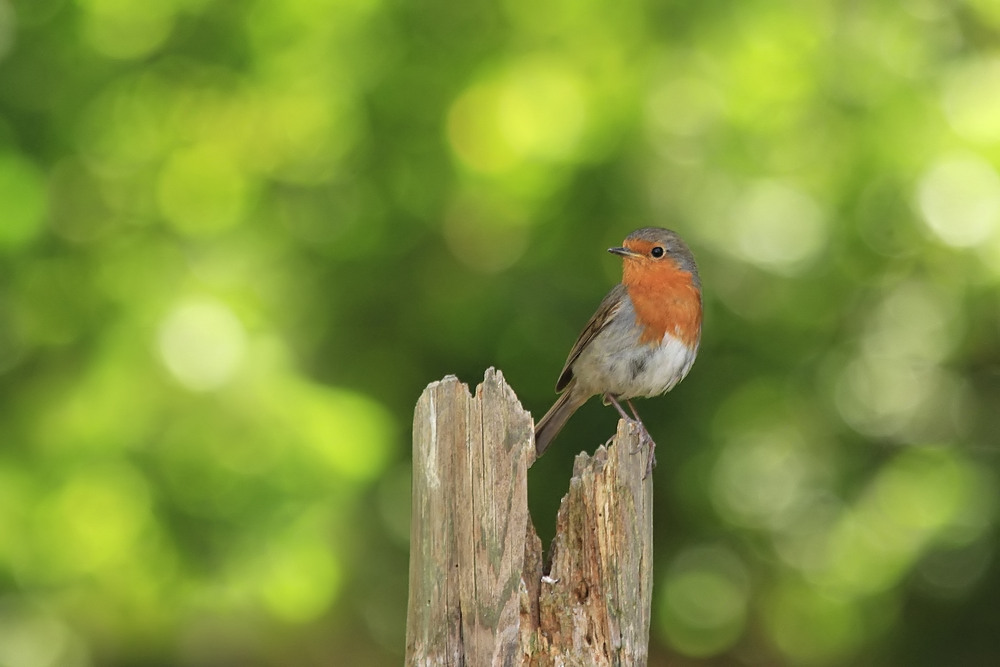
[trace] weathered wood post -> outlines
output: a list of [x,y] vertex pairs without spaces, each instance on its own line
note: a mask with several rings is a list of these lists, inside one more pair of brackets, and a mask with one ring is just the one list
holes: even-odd
[[414,417],[413,488],[406,665],[539,665],[646,665],[652,588],[652,476],[643,480],[648,451],[641,447],[634,426],[621,420],[612,446],[600,446],[592,457],[580,453],[559,511],[548,571],[543,570],[542,549],[527,508],[527,470],[534,461],[533,422],[499,372],[490,369],[472,397],[467,386],[451,376],[427,386],[417,404]]

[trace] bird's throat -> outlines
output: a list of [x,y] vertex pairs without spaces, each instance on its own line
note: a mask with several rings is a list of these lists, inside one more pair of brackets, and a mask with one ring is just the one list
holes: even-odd
[[669,333],[689,347],[696,347],[700,338],[702,307],[700,290],[693,283],[691,274],[671,267],[652,271],[648,270],[632,271],[626,266],[623,281],[636,313],[637,322],[642,326],[641,342],[649,344],[661,344],[665,333]]

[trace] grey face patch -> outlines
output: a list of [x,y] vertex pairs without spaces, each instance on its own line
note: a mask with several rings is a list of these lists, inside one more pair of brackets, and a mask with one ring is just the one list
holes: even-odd
[[700,290],[701,286],[700,280],[693,254],[676,232],[667,229],[654,227],[647,227],[635,231],[625,238],[625,245],[630,241],[643,241],[662,245],[670,257],[674,259],[681,269],[691,274],[694,285]]

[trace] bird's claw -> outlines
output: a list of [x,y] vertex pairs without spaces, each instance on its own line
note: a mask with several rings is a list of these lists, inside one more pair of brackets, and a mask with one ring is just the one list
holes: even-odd
[[641,452],[644,444],[648,444],[649,448],[649,454],[647,462],[646,470],[643,476],[644,481],[652,473],[652,469],[656,466],[655,450],[656,444],[642,421],[631,418],[627,418],[628,422],[637,426],[639,439],[638,446],[629,453],[633,455]]
[[648,443],[649,448],[649,452],[646,469],[643,478],[644,480],[651,475],[653,469],[656,465],[655,450],[656,444],[646,428],[640,422],[639,445],[637,449],[633,450],[633,454],[641,452],[643,445]]
[[[626,400],[632,412],[632,416],[629,416],[623,409],[614,395],[608,393],[604,395],[606,402],[610,402],[617,410],[622,418],[627,423],[633,424],[638,428],[639,434],[639,447],[631,452],[633,455],[641,451],[643,443],[649,443],[649,456],[645,473],[642,479],[646,479],[651,473],[656,464],[654,452],[655,448],[655,443],[639,416],[630,400]],[[610,443],[616,436],[612,436],[606,444]]]

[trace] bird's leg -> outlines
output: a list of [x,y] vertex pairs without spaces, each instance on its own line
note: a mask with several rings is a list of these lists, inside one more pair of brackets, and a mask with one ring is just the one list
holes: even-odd
[[[640,445],[640,449],[643,442],[648,442],[649,446],[649,458],[647,464],[647,468],[644,478],[649,476],[656,463],[654,453],[655,447],[655,443],[637,412],[630,399],[625,399],[632,412],[632,416],[628,415],[621,406],[616,397],[609,393],[604,396],[616,409],[624,420],[635,423],[639,426]],[[631,453],[637,453],[639,450],[636,450]]]
[[629,421],[636,421],[634,418],[629,416],[624,410],[618,401],[616,397],[609,393],[606,393],[604,397],[605,397],[606,401],[611,403],[616,409],[624,420]]
[[[624,420],[628,422],[634,421],[624,410],[614,396],[609,393],[604,393],[604,399],[606,404],[609,403],[614,406]],[[610,446],[616,435],[612,434],[605,443],[605,447]]]
[[649,443],[649,458],[647,464],[646,476],[648,477],[652,472],[652,468],[656,466],[655,451],[656,443],[655,443],[637,412],[636,408],[630,399],[625,399],[635,419],[640,426],[640,442],[645,441]]

